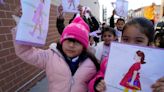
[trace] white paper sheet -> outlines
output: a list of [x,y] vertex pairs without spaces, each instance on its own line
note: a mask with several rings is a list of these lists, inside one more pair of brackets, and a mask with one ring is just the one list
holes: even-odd
[[116,10],[115,8],[116,12],[116,15],[123,17],[126,17],[128,14],[128,1],[122,0],[117,0],[116,3]]
[[64,12],[70,12],[77,13],[78,11],[78,9],[77,8],[80,2],[80,0],[62,0],[62,4]]
[[[152,92],[151,87],[152,84],[155,83],[156,80],[164,76],[164,66],[163,68],[164,62],[164,49],[158,49],[146,47],[142,47],[133,45],[130,45],[113,42],[111,45],[110,51],[109,58],[106,70],[105,79],[106,85],[107,83],[107,88],[106,92],[124,92],[122,91],[126,88],[120,84],[124,78],[129,72],[131,67],[136,63],[136,60],[134,58],[136,54],[137,51],[141,51],[143,52],[145,56],[145,60],[143,60],[147,63],[143,64],[140,64],[140,68],[137,72],[139,73],[138,78],[139,76],[139,80],[138,82],[134,81],[138,84],[135,84],[133,81],[132,85],[138,85],[140,82],[141,90],[135,91],[138,92]],[[132,78],[130,77],[125,77],[128,79],[127,83],[130,83]],[[132,92],[132,88],[131,90],[130,87],[128,92]],[[134,72],[133,73],[134,75]]]
[[17,43],[31,45],[35,46],[38,45],[43,45],[45,44],[48,31],[49,20],[50,6],[51,0],[21,0],[22,12],[23,13],[18,26],[18,30],[16,35],[16,39]]

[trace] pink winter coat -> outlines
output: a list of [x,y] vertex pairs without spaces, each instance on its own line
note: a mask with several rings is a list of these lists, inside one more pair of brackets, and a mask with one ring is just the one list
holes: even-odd
[[[79,67],[73,76],[72,75],[70,69],[68,65],[61,54],[57,49],[51,49],[45,50],[39,49],[29,46],[23,45],[19,45],[15,43],[15,40],[14,40],[15,51],[18,56],[23,60],[28,63],[36,66],[42,69],[45,69],[47,76],[49,85],[49,92],[86,92],[88,91],[88,87],[87,86],[89,81],[96,73],[96,68],[94,63],[89,58],[84,61],[85,62],[81,63]],[[13,33],[13,37],[15,38],[14,31]],[[14,28],[13,30],[15,30]]]
[[94,87],[96,80],[98,80],[100,78],[104,79],[105,72],[108,59],[109,58],[104,58],[101,63],[100,68],[100,69],[94,78],[92,79],[91,80],[88,85],[89,91],[90,92],[95,92]]

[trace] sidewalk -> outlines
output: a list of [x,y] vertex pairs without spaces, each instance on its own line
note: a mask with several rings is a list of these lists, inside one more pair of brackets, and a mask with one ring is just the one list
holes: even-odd
[[46,77],[40,81],[32,88],[31,88],[29,92],[48,92],[48,82]]

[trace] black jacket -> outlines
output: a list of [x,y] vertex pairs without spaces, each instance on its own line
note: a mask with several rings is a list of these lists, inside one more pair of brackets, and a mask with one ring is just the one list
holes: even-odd
[[[96,30],[98,30],[99,26],[99,24],[97,20],[93,17],[89,18],[91,19],[85,19],[87,18],[83,17],[84,20],[88,25],[90,29],[90,32],[92,32]],[[57,18],[56,25],[57,28],[59,33],[62,34],[63,31],[65,27],[64,23],[64,19]],[[75,17],[77,15],[75,14],[72,19],[71,18],[69,22],[70,24]]]
[[115,26],[114,19],[114,15],[112,15],[110,19],[110,27],[114,28]]

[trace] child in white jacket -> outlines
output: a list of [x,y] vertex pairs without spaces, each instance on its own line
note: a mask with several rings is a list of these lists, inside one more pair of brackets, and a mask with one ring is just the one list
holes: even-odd
[[96,52],[95,55],[96,57],[99,61],[100,64],[100,61],[102,61],[104,57],[107,57],[109,53],[110,45],[111,42],[116,40],[116,36],[115,31],[114,29],[107,26],[108,27],[104,27],[102,31],[102,39],[103,41],[98,43],[96,47],[95,48]]

